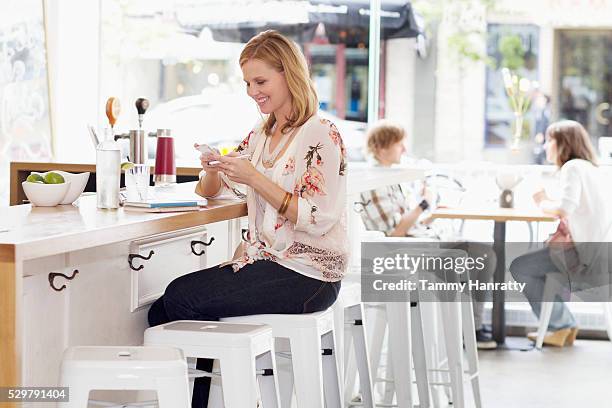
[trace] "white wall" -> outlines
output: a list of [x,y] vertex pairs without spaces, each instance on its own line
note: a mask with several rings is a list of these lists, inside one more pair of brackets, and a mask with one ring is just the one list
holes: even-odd
[[60,162],[95,162],[95,152],[86,128],[87,123],[97,126],[99,74],[99,0],[45,0],[47,16],[47,32],[52,121],[54,133],[54,160]]
[[[480,160],[482,156],[482,150],[484,146],[484,125],[485,67],[484,63],[476,63],[469,61],[462,61],[463,68],[460,68],[460,62],[449,47],[448,38],[451,34],[452,30],[447,21],[443,20],[439,27],[437,43],[436,99],[435,110],[436,119],[434,148],[435,152],[435,160],[439,162],[454,162],[464,160]],[[479,45],[484,48],[484,41]]]
[[414,118],[414,96],[415,58],[414,39],[392,39],[386,41],[385,70],[385,117],[403,126],[408,133],[408,142],[411,146],[414,140],[412,133]]

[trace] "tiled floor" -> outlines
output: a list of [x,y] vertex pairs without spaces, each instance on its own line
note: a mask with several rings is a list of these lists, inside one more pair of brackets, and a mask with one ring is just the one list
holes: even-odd
[[[484,408],[595,408],[612,407],[612,341],[598,341],[578,340],[571,348],[545,348],[541,351],[534,350],[526,352],[516,351],[492,351],[479,353],[481,376],[481,389]],[[465,387],[471,406],[471,390]]]

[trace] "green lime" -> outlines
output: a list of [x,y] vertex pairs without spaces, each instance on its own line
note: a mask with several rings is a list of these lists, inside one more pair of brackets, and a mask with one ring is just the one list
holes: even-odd
[[43,180],[45,184],[61,184],[65,182],[64,177],[61,175],[57,173],[53,172],[50,172],[45,175]]
[[37,183],[44,183],[44,179],[43,178],[40,174],[36,173],[32,173],[27,177],[26,181],[28,182]]
[[134,167],[134,163],[130,162],[125,162],[121,164],[121,170],[126,170],[130,169]]

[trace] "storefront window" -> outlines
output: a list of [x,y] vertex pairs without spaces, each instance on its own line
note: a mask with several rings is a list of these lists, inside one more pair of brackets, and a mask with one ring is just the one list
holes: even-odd
[[[538,81],[539,41],[539,27],[532,25],[488,24],[487,53],[491,60],[486,73],[485,132],[485,146],[490,147],[506,147],[511,138],[514,118],[505,90],[501,70],[505,66],[505,61],[513,59],[512,63],[518,66],[514,73],[533,81]],[[535,133],[533,112],[529,112],[526,117],[523,133],[526,138],[532,138]],[[519,43],[513,47],[513,43]]]
[[[120,96],[126,111],[118,123],[118,130],[126,132],[137,123],[132,101],[142,96],[150,98],[152,108],[143,122],[147,131],[154,131],[159,127],[170,127],[174,133],[178,159],[193,160],[193,141],[232,146],[240,140],[260,117],[254,104],[246,94],[238,61],[243,46],[252,36],[267,29],[275,29],[290,37],[300,45],[308,61],[320,100],[320,109],[340,128],[348,147],[350,159],[362,160],[361,148],[368,107],[368,57],[369,22],[370,18],[369,0],[251,1],[238,0],[208,1],[183,0],[174,2],[127,0],[102,1],[102,24],[103,63],[101,75],[101,103],[110,95]],[[395,36],[413,36],[417,32],[409,2],[382,2],[382,35]]]
[[558,117],[575,120],[583,124],[593,138],[598,138],[602,136],[612,136],[612,31],[580,30],[561,30],[558,34],[559,81],[557,85],[557,95]]

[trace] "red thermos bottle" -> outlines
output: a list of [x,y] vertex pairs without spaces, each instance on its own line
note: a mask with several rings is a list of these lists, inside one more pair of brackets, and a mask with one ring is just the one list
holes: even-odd
[[174,154],[174,141],[171,135],[170,129],[157,129],[157,145],[155,167],[155,185],[162,185],[176,182],[176,168]]

